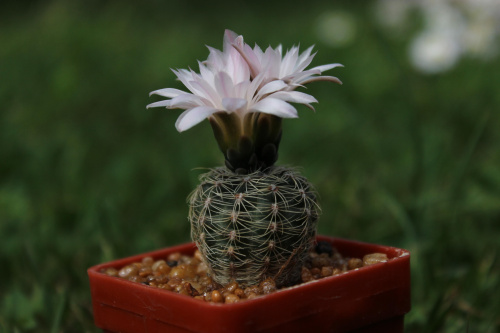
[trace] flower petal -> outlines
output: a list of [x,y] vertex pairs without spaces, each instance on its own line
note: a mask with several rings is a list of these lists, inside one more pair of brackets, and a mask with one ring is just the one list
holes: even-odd
[[238,98],[225,98],[222,100],[222,104],[225,110],[229,112],[236,112],[241,111],[245,109],[247,105],[247,101],[246,99]]
[[210,107],[204,106],[200,106],[192,109],[189,109],[183,112],[178,118],[175,125],[178,131],[181,132],[186,130],[196,125],[201,122],[212,114],[220,110]]
[[270,94],[283,89],[287,87],[288,86],[284,81],[280,80],[276,80],[268,83],[263,86],[257,93],[258,95],[263,96]]
[[311,95],[296,91],[278,91],[270,96],[270,97],[279,99],[288,102],[303,104],[315,103],[319,102]]
[[281,52],[277,49],[275,50],[270,47],[268,47],[265,52],[262,58],[262,73],[266,73],[267,78],[270,80],[279,79],[280,70],[281,64]]
[[221,97],[219,98],[234,97],[234,84],[232,79],[230,75],[229,75],[225,72],[221,72],[216,75],[214,82],[214,85],[218,94]]
[[342,64],[338,63],[334,63],[332,64],[328,64],[315,67],[309,70],[319,70],[320,72],[320,73],[328,70],[331,69],[338,67],[345,67]]
[[224,52],[228,52],[229,51],[228,48],[232,46],[230,45],[239,37],[243,38],[243,37],[228,29],[226,29],[224,34],[223,45],[223,50]]
[[260,101],[253,106],[249,111],[252,112],[260,112],[274,115],[283,118],[297,118],[298,116],[297,110],[291,105],[288,103],[276,98],[272,98],[268,97]]
[[293,84],[295,82],[299,82],[309,78],[310,77],[321,74],[322,73],[318,70],[314,70],[310,69],[312,70],[307,70],[302,72],[298,72],[288,76],[281,78],[285,81]]
[[239,53],[244,60],[247,64],[252,78],[256,77],[260,71],[260,61],[257,57],[254,50],[250,48],[247,44],[244,44],[242,36],[235,39],[232,45]]
[[224,67],[225,62],[224,61],[224,54],[219,50],[213,48],[209,46],[207,46],[210,52],[208,57],[206,61],[207,65],[212,69],[216,69],[214,70],[219,71]]
[[184,94],[187,92],[178,89],[170,88],[163,88],[165,89],[161,89],[150,92],[149,96],[156,94],[165,97],[171,98],[176,97],[182,94]]
[[170,106],[171,100],[162,100],[164,101],[160,101],[149,104],[146,107],[147,109],[155,107],[166,107],[168,108]]
[[200,62],[198,62],[200,71],[200,74],[203,79],[208,82],[213,83],[214,79],[214,74],[204,63]]
[[166,107],[173,109],[175,108],[186,109],[190,109],[199,106],[206,106],[203,99],[201,97],[191,94],[185,94],[178,96],[170,100],[170,105]]
[[233,47],[231,47],[226,55],[227,57],[226,61],[226,65],[224,69],[231,77],[235,84],[236,84],[249,79],[250,77],[250,71],[249,67],[247,63],[240,53]]
[[184,69],[180,69],[178,70],[172,70],[174,73],[178,78],[186,87],[186,88],[194,94],[197,94],[197,89],[192,86],[191,82],[193,82],[193,78],[192,73]]
[[312,46],[309,48],[300,55],[297,66],[296,65],[295,71],[296,73],[301,72],[311,63],[316,54],[317,53],[311,54],[313,55],[310,54],[312,50],[313,46]]
[[194,81],[189,82],[191,89],[193,89],[193,94],[199,96],[208,100],[212,102],[212,104],[217,105],[220,103],[220,97],[212,85],[212,83],[207,81],[200,77],[196,77]]
[[[298,59],[298,62],[301,64],[308,61],[310,62],[314,56],[314,54],[311,58],[311,54],[313,47],[314,49],[314,45],[312,46],[311,46],[301,53]],[[306,64],[306,66],[304,68],[308,66]]]
[[246,94],[248,90],[251,83],[249,80],[238,83],[234,87],[234,97],[242,98],[246,98]]
[[286,53],[282,60],[280,71],[280,75],[279,77],[281,78],[290,74],[294,72],[297,63],[298,57],[298,47],[294,47]]
[[328,81],[340,84],[342,84],[342,83],[337,77],[329,76],[318,76],[316,77],[306,78],[305,80],[296,82],[299,83],[297,84],[304,85],[312,82],[319,81]]
[[257,100],[259,96],[257,96],[258,90],[261,85],[266,77],[266,73],[261,73],[251,81],[248,87],[246,94],[246,99],[250,101],[253,100]]

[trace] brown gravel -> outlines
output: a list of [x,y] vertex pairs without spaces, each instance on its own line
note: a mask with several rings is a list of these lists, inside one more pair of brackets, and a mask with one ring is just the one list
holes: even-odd
[[[275,292],[277,288],[272,278],[268,278],[257,285],[241,289],[237,282],[232,282],[225,286],[218,285],[207,273],[207,267],[201,260],[201,254],[198,250],[191,256],[175,253],[171,254],[166,258],[155,261],[152,257],[144,257],[141,262],[133,263],[119,269],[111,268],[103,269],[102,273],[185,295],[204,301],[216,303],[235,303],[246,299],[250,299]],[[304,283],[326,277],[340,274],[348,271],[388,260],[387,256],[382,253],[374,253],[366,255],[362,258],[346,258],[333,248],[321,253],[314,251],[310,253],[310,257],[306,264],[302,267],[301,282]],[[316,248],[321,250],[321,246]]]

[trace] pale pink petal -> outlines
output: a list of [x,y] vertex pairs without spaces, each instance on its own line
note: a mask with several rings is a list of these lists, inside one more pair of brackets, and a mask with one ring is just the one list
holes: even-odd
[[219,71],[223,69],[225,65],[224,54],[219,50],[213,48],[209,46],[207,46],[210,52],[208,57],[206,61],[208,67],[217,71]]
[[[314,46],[315,45],[311,46],[300,54],[298,61],[298,62],[302,64],[302,63],[306,62],[310,57],[312,61],[311,54],[312,50]],[[306,64],[306,66],[304,68],[308,66]],[[313,56],[314,58],[314,55]]]
[[178,70],[172,70],[174,73],[178,78],[184,85],[190,91],[194,94],[197,94],[197,90],[193,87],[191,83],[193,79],[192,75],[189,71],[182,69]]
[[246,80],[235,85],[234,88],[234,97],[243,98],[247,99],[246,98],[246,93],[248,90],[251,83],[249,80]]
[[310,54],[312,50],[313,46],[312,46],[309,48],[301,54],[298,61],[299,63],[296,68],[296,72],[300,72],[304,70],[312,61],[316,54],[317,53],[311,54],[313,55]]
[[296,82],[300,84],[300,85],[304,85],[312,82],[321,81],[328,81],[340,84],[342,84],[342,83],[337,77],[329,76],[319,76],[315,77],[312,77],[303,81]]
[[242,58],[246,61],[252,78],[258,75],[260,71],[259,61],[256,56],[254,52],[247,44],[243,44],[243,39],[240,35],[233,43],[233,47],[238,51]]
[[147,109],[155,107],[169,107],[170,105],[171,100],[162,100],[164,101],[160,101],[149,104],[146,107]]
[[200,62],[198,62],[199,64],[200,74],[203,79],[211,83],[214,81],[214,75],[212,71],[207,68],[207,66]]
[[[260,61],[262,58],[264,54],[261,48],[256,44],[255,45],[253,49],[253,52],[258,60]],[[249,46],[248,46],[249,48],[251,47]]]
[[235,40],[239,37],[243,38],[243,37],[228,29],[226,29],[224,34],[223,47],[223,51],[228,53],[229,49]]
[[201,106],[189,109],[183,112],[178,118],[175,125],[178,131],[181,132],[186,130],[196,125],[201,122],[214,113],[220,111],[218,109],[205,106]]
[[249,66],[247,62],[234,47],[229,51],[228,62],[227,60],[226,70],[231,76],[235,84],[245,81],[250,79],[250,70]]
[[198,96],[190,94],[184,94],[179,96],[178,96],[170,100],[170,104],[167,108],[171,108],[190,109],[199,106],[206,106],[206,105],[202,99]]
[[243,36],[239,35],[233,40],[231,44],[233,47],[243,49],[245,45],[244,41]]
[[275,50],[270,47],[268,47],[265,52],[263,56],[262,63],[262,72],[265,72],[267,76],[270,80],[279,79],[280,70],[281,64],[281,54]]
[[232,78],[225,72],[221,72],[216,75],[214,83],[216,91],[217,91],[219,97],[222,98],[230,97],[234,97],[234,84]]
[[247,101],[246,99],[238,98],[225,98],[222,100],[222,104],[225,110],[229,112],[243,112],[247,105]]
[[194,94],[204,98],[211,101],[211,102],[217,104],[219,100],[220,102],[220,97],[217,93],[215,88],[214,87],[212,82],[208,82],[201,77],[198,76],[194,78],[194,81],[189,82],[191,86],[196,92],[194,92]]
[[276,49],[275,49],[280,56],[282,55],[282,46],[280,43]]
[[258,98],[257,93],[258,95],[258,90],[261,85],[267,77],[265,73],[260,73],[259,75],[252,80],[248,88],[246,95],[247,100],[253,100]]
[[330,69],[332,69],[338,67],[343,67],[343,65],[338,63],[333,63],[335,64],[330,64],[318,66],[311,69],[309,70],[319,70],[320,72],[321,73]]
[[318,101],[312,96],[311,95],[296,91],[278,91],[270,96],[270,97],[280,99],[287,102],[297,103],[304,104],[317,103]]
[[268,94],[270,94],[283,89],[287,87],[288,86],[284,81],[280,80],[276,80],[268,83],[263,86],[257,93],[260,96],[264,96]]
[[297,63],[298,57],[298,48],[296,47],[292,47],[292,49],[286,53],[282,60],[279,77],[281,78],[292,73],[293,73]]
[[274,115],[283,118],[297,118],[298,116],[297,110],[290,104],[279,99],[273,98],[268,97],[260,101],[253,106],[249,111],[252,112],[260,112]]
[[165,89],[161,89],[150,92],[149,96],[150,95],[151,96],[154,94],[159,95],[165,97],[172,98],[186,93],[187,92],[178,89],[170,88],[163,88]]
[[287,81],[290,85],[294,85],[297,82],[299,82],[313,76],[314,75],[318,75],[322,73],[318,70],[306,70],[308,71],[299,72],[292,74],[282,78],[286,83]]
[[243,49],[245,54],[247,54],[249,59],[253,66],[257,66],[258,67],[257,70],[260,66],[260,62],[259,57],[261,57],[262,53],[262,51],[257,45],[257,47],[253,49],[247,44],[245,44]]

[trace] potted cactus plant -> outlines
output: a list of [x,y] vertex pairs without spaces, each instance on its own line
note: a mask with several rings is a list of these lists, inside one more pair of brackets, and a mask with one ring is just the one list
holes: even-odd
[[[296,90],[313,81],[329,81],[340,84],[338,77],[322,76],[322,72],[341,66],[336,63],[307,69],[313,58],[312,47],[301,53],[295,46],[284,54],[281,47],[262,49],[257,46],[251,48],[242,37],[226,29],[222,51],[211,48],[207,61],[198,63],[200,74],[188,69],[173,70],[176,76],[190,92],[169,88],[157,90],[150,93],[168,98],[147,106],[185,109],[174,124],[181,133],[208,118],[217,143],[225,159],[225,166],[212,169],[200,177],[200,183],[188,198],[192,243],[90,268],[89,272],[96,324],[109,331],[120,332],[158,331],[187,332],[216,332],[299,331],[310,327],[325,331],[335,328],[340,332],[366,327],[371,331],[401,331],[403,315],[409,311],[409,255],[405,250],[360,243],[316,235],[316,226],[320,210],[313,186],[295,168],[275,165],[282,133],[282,118],[297,118],[297,111],[290,103],[303,104],[312,109],[311,103],[317,102],[315,97]],[[149,269],[143,258],[153,261],[173,253],[185,255],[195,252],[212,285],[221,286],[226,293],[232,283],[242,295],[261,283],[270,283],[278,292],[233,304],[215,304],[229,294],[199,293],[192,285],[180,287],[186,295],[178,295],[146,284],[144,278],[135,283],[102,273],[107,269],[117,269],[123,266]],[[360,257],[373,252],[383,255],[385,259],[369,267],[357,266],[350,272],[303,284],[311,252],[319,239],[330,256],[332,245],[350,257]],[[130,266],[132,262],[143,260],[142,264]],[[354,301],[347,301],[350,292]]]

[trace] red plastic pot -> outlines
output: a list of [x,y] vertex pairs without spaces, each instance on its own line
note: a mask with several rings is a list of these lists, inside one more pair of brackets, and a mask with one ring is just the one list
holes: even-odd
[[278,291],[261,297],[232,304],[213,304],[153,287],[106,275],[99,272],[104,268],[113,267],[118,269],[130,263],[140,261],[143,257],[164,258],[169,254],[175,252],[190,254],[194,252],[195,246],[191,243],[172,247],[95,266],[88,269],[93,306],[95,324],[106,331],[127,333],[152,332],[298,332],[403,332],[404,316],[410,309],[410,256],[408,251],[402,249],[323,236],[319,236],[317,240],[325,240],[333,244],[342,255],[349,257],[362,257],[367,254],[377,252],[386,254],[390,261],[376,264]]

